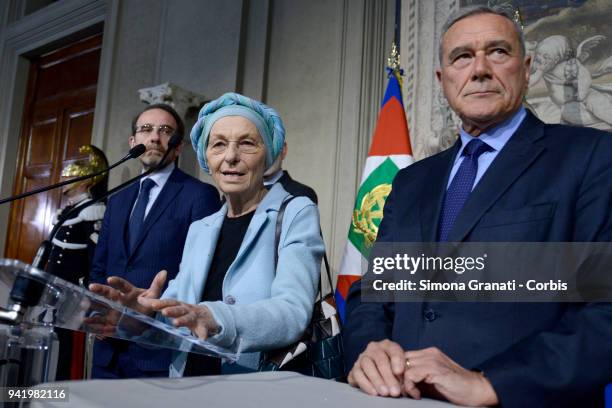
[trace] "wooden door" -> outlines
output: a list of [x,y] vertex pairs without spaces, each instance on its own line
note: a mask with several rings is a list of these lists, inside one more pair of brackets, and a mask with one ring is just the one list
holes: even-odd
[[[20,138],[16,179],[13,193],[17,194],[57,182],[65,165],[82,157],[78,151],[78,147],[90,143],[93,120],[102,36],[98,34],[32,59]],[[61,191],[57,189],[17,201],[12,204],[6,242],[5,256],[30,263],[40,243],[49,235],[56,210],[61,204]]]

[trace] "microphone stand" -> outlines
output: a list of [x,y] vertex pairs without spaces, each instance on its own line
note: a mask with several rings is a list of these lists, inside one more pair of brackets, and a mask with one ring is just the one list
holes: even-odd
[[165,162],[170,152],[176,148],[182,142],[182,135],[175,133],[170,139],[168,143],[168,147],[160,162],[154,167],[129,180],[110,190],[106,193],[95,199],[81,204],[72,208],[68,211],[63,211],[58,218],[58,222],[54,226],[47,239],[42,242],[39,247],[32,263],[33,267],[43,270],[49,258],[52,246],[52,241],[59,230],[66,220],[70,218],[74,214],[80,213],[80,211],[129,186],[144,177],[166,166]]
[[[0,361],[0,388],[20,386],[29,386],[55,380],[57,366],[59,342],[52,325],[48,324],[39,325],[35,327],[22,327],[23,318],[28,309],[37,305],[46,285],[45,280],[40,278],[34,272],[17,276],[10,292],[10,301],[8,309],[0,309],[0,325],[4,326],[0,332],[0,355],[5,359],[4,363]],[[162,167],[170,151],[178,145],[182,139],[180,135],[176,135],[168,142],[168,148],[159,164],[150,170],[114,189],[98,199],[94,200],[73,208],[60,216],[48,239],[42,242],[32,266],[42,270],[48,259],[52,245],[51,242],[61,225],[73,214],[100,200],[152,172]],[[143,145],[139,145],[135,157],[141,156],[146,149]],[[135,148],[121,161],[131,158]],[[30,344],[34,340],[34,346],[26,344],[26,338],[30,338]],[[45,315],[52,312],[47,308]],[[176,143],[170,144],[176,136]]]
[[142,143],[133,147],[126,156],[125,156],[117,162],[107,168],[92,174],[82,176],[61,182],[48,186],[43,187],[27,192],[22,193],[17,195],[5,198],[0,200],[0,205],[5,203],[10,202],[36,194],[77,182],[98,176],[107,172],[130,159],[138,157],[146,151],[146,148]]

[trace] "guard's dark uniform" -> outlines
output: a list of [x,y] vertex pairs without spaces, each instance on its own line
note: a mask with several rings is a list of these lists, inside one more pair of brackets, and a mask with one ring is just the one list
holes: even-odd
[[[86,288],[89,278],[90,263],[93,256],[106,206],[102,203],[96,203],[84,209],[65,221],[58,231],[54,239],[46,271],[76,285],[83,284]],[[73,367],[82,367],[84,355],[84,333],[56,328],[56,332],[60,341],[59,353],[56,380],[68,380],[74,377],[79,378],[82,374],[78,371],[73,374]],[[56,223],[61,211],[68,211],[75,206],[91,200],[87,198],[74,205],[67,206],[56,215],[54,223]]]
[[[93,257],[100,227],[104,215],[105,205],[101,203],[97,203],[86,208],[79,213],[67,220],[59,230],[53,240],[53,244],[46,271],[74,284],[80,284],[80,278],[86,285],[89,275],[90,261]],[[68,211],[75,206],[68,206],[61,211]],[[87,198],[76,205],[80,204],[91,200]]]

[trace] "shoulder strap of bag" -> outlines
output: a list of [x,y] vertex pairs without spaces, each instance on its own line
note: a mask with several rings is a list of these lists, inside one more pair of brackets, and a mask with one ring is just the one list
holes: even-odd
[[275,235],[275,263],[274,261],[275,268],[275,272],[278,262],[278,250],[280,241],[280,237],[282,232],[282,226],[284,215],[285,210],[287,206],[292,200],[296,198],[295,196],[289,196],[289,198],[283,201],[280,207],[276,222]]
[[[331,291],[332,294],[334,289],[330,273],[330,268],[328,259],[325,251],[323,255],[323,258],[326,275],[329,285]],[[323,239],[322,233],[321,231],[321,236]]]
[[[282,230],[282,225],[285,209],[289,203],[291,201],[297,197],[291,195],[289,198],[282,202],[279,211],[277,218],[275,232],[275,249],[276,247],[275,256],[275,271],[278,261],[278,250],[280,241],[280,237]],[[326,275],[330,288],[333,292],[333,285],[330,273],[330,269],[329,262],[325,251],[323,257]],[[319,294],[321,298],[322,296],[321,289],[319,284]],[[320,230],[321,238],[322,236],[322,231]]]
[[[284,215],[285,209],[289,203],[291,201],[297,197],[291,195],[289,198],[283,201],[280,207],[276,222],[275,233],[275,273],[278,262],[278,250],[280,242],[280,237],[282,230],[282,226]],[[334,289],[330,273],[330,269],[329,262],[326,253],[324,251],[323,258],[326,274],[331,292],[329,293],[333,294]],[[319,300],[323,300],[323,297],[320,278],[319,280],[318,290]],[[338,317],[337,321],[340,326],[341,322]],[[321,237],[323,238],[321,228],[320,230]]]

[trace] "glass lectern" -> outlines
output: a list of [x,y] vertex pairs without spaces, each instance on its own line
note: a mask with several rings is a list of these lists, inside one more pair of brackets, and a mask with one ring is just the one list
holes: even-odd
[[153,350],[160,347],[218,357],[230,362],[237,361],[238,350],[227,350],[197,338],[184,329],[178,329],[163,322],[142,314],[66,281],[19,261],[0,258],[0,387],[29,386],[54,380],[57,363],[58,340],[52,328],[57,327],[137,342]]

